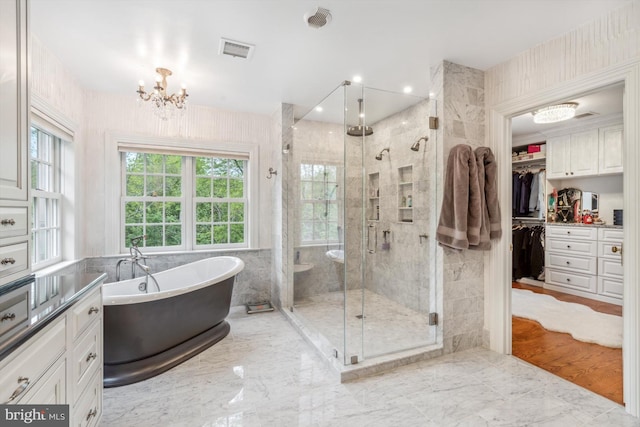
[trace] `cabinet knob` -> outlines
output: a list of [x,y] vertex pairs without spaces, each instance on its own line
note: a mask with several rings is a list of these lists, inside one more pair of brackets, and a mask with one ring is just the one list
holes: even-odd
[[16,224],[16,221],[13,219],[2,219],[0,222],[1,225],[10,225],[12,226]]
[[97,358],[97,354],[93,352],[90,352],[87,357],[86,360],[86,362],[88,362],[92,360]]
[[92,408],[88,413],[86,417],[86,421],[88,421],[93,417],[97,415],[97,408]]
[[611,252],[616,253],[620,250],[619,249],[617,246],[612,246],[611,248]]
[[567,231],[567,234],[570,235],[570,231]]
[[572,280],[569,278],[567,278],[566,281],[569,282]]
[[565,262],[567,263],[565,264],[570,265],[570,262],[568,261]]
[[565,175],[568,175],[568,172],[565,172]]
[[567,245],[567,248],[569,249],[572,247],[569,245]]
[[4,404],[7,404],[11,402],[20,396],[28,387],[30,383],[30,381],[28,377],[24,377],[20,376],[17,381],[19,385],[13,392],[6,403]]
[[574,172],[569,173],[572,175],[574,175]]
[[90,315],[94,313],[98,313],[99,312],[99,308],[98,308],[94,306],[93,306],[88,310],[88,314]]
[[14,320],[16,316],[15,313],[5,313],[2,317],[1,319],[0,317],[0,322],[7,320]]
[[16,262],[14,258],[8,257],[1,260],[0,263],[2,265],[12,264],[12,266]]

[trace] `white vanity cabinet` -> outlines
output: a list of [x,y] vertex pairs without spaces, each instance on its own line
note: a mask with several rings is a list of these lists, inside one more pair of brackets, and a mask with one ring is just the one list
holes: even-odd
[[622,255],[623,230],[615,229],[598,229],[598,293],[604,295],[616,298],[623,298],[623,278]]
[[103,318],[102,293],[101,284],[97,284],[88,294],[83,296],[58,317],[13,351],[0,362],[0,402],[10,404],[69,404],[70,426],[95,426],[99,424],[102,413]]
[[28,119],[29,109],[27,69],[27,48],[28,44],[27,17],[27,0],[2,0],[0,4],[0,72],[2,79],[0,86],[0,97],[2,108],[0,118],[0,286],[29,274],[30,266],[29,259],[30,231],[28,225],[29,211],[28,150]]
[[577,225],[571,226],[548,225],[546,229],[545,256],[545,288],[620,305],[622,296],[622,275],[621,256],[623,233],[622,229],[612,228],[600,228]]

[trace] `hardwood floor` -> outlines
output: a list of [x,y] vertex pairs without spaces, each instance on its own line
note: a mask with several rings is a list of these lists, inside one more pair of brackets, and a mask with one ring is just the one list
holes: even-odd
[[[623,405],[622,374],[622,350],[574,340],[569,334],[547,331],[537,322],[513,316],[512,321],[512,354],[517,357],[618,403]],[[524,284],[513,282],[512,287],[551,295],[562,301],[579,303],[590,306],[594,310],[609,314],[622,315],[622,307]]]

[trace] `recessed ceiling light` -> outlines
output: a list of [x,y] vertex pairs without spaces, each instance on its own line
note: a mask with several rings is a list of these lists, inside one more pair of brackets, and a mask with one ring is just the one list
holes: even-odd
[[411,93],[413,89],[412,88],[411,86],[406,86],[403,88],[403,92],[406,94]]
[[320,112],[324,111],[323,110],[323,107],[321,106],[317,106],[316,108],[315,106],[315,111]]
[[354,76],[353,77],[353,82],[358,83],[362,82],[362,77],[360,75],[356,75]]

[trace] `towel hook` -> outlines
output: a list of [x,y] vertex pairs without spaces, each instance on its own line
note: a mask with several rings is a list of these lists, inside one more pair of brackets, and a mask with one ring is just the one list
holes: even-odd
[[277,175],[277,170],[274,170],[271,166],[268,171],[269,173],[270,174],[266,176],[267,179],[271,179],[273,175]]

